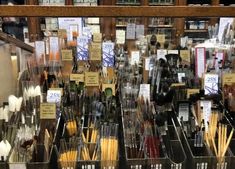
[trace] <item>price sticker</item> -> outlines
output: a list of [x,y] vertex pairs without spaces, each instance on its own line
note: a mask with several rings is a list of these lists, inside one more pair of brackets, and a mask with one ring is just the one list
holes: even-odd
[[85,72],[85,85],[88,86],[99,86],[99,73],[97,72]]
[[216,94],[217,94],[219,89],[218,88],[218,75],[216,74],[205,74],[204,81],[204,87],[205,95]]
[[70,74],[70,81],[75,81],[78,85],[79,83],[80,82],[84,82],[84,78],[85,78],[84,74]]

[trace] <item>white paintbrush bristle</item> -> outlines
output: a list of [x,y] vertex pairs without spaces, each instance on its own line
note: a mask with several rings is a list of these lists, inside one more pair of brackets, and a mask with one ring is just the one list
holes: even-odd
[[41,94],[41,89],[39,85],[38,84],[35,88],[35,96],[40,96]]
[[5,106],[3,112],[3,119],[5,119],[5,122],[8,122],[9,116],[8,118],[9,110],[9,106]]
[[9,107],[9,111],[14,112],[15,112],[16,106],[16,102],[17,98],[13,95],[11,95],[8,97]]
[[20,111],[23,99],[24,98],[20,97],[17,99],[16,106],[16,111]]
[[0,109],[0,120],[3,120],[4,118],[4,110],[2,106]]

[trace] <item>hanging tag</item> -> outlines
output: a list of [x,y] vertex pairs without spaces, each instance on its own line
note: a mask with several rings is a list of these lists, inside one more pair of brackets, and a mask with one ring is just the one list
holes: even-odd
[[140,52],[138,51],[131,51],[131,65],[139,64],[140,56]]
[[150,101],[150,84],[140,84],[139,97],[140,99],[143,95],[144,100],[146,100]]
[[134,29],[136,29],[136,25],[132,23],[128,23],[127,25],[126,32],[126,39],[133,40],[135,39],[135,34],[136,30]]
[[114,65],[114,43],[110,42],[103,42],[102,45],[102,56],[103,66],[106,67],[113,67]]
[[205,95],[218,94],[218,89],[219,91],[218,84],[218,75],[216,74],[205,74],[204,79],[204,87]]
[[201,78],[205,71],[206,65],[206,51],[204,47],[199,47],[201,48],[195,48],[196,57],[194,58],[196,59],[195,63],[195,67],[196,77],[197,75],[200,79]]
[[88,37],[84,36],[81,36],[77,38],[77,59],[80,60],[88,60],[89,52],[89,41]]

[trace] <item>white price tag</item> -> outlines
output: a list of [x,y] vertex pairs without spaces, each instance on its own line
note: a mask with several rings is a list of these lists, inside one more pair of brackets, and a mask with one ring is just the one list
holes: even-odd
[[116,30],[116,43],[119,44],[124,44],[125,42],[125,37],[126,31],[124,30]]
[[150,58],[145,58],[145,70],[148,71],[150,70]]
[[202,100],[204,101],[200,101],[200,106],[203,107],[203,116],[205,124],[206,131],[208,129],[208,125],[207,121],[208,123],[211,115],[211,112],[212,102],[207,100]]
[[61,90],[55,90],[51,89],[47,91],[47,102],[50,103],[60,103],[61,101],[61,94],[62,96]]
[[150,84],[140,84],[139,97],[142,97],[143,95],[144,100],[146,100],[150,101]]
[[216,74],[205,74],[204,81],[204,85],[205,95],[216,94],[217,94],[219,89],[218,88],[218,75]]
[[127,26],[126,31],[127,31],[126,35],[126,39],[131,39],[129,40],[134,39],[135,39],[136,25],[132,23],[131,24],[127,24]]
[[110,42],[103,42],[102,45],[102,56],[103,66],[106,67],[113,67],[114,65],[114,43]]
[[138,38],[142,36],[144,36],[144,25],[136,25],[136,38]]
[[165,54],[166,56],[167,54],[167,50],[161,49],[159,50],[157,50],[157,59],[160,60],[158,59],[162,59],[166,60]]
[[185,77],[185,73],[178,73],[178,79],[179,83],[182,83],[182,78]]
[[196,58],[196,62],[195,65],[196,63],[195,69],[196,67],[196,74],[200,79],[205,71],[205,58],[206,58],[205,54],[206,52],[204,47],[201,47],[199,48],[194,49],[196,50],[196,55],[195,60]]
[[131,54],[131,65],[138,64],[140,59],[140,52],[138,51],[132,51]]
[[168,50],[168,54],[179,54],[179,51],[177,50]]

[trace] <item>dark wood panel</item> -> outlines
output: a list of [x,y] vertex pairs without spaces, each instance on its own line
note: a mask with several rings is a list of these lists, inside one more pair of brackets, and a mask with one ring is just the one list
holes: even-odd
[[56,16],[60,17],[65,16],[72,17],[79,16],[90,17],[94,16],[99,17],[115,17],[119,16],[128,17],[169,17],[220,17],[218,16],[228,17],[235,16],[235,7],[219,7],[215,6],[211,7],[199,7],[177,6],[156,6],[152,7],[152,6],[127,7],[119,6],[106,6],[90,7],[64,6],[24,6],[26,5],[20,6],[7,6],[3,5],[5,6],[0,6],[0,16],[52,16],[56,17]]
[[14,44],[15,45],[25,50],[33,53],[34,52],[34,48],[31,46],[27,44],[22,41],[11,36],[2,32],[1,30],[0,33],[0,39],[8,43]]

